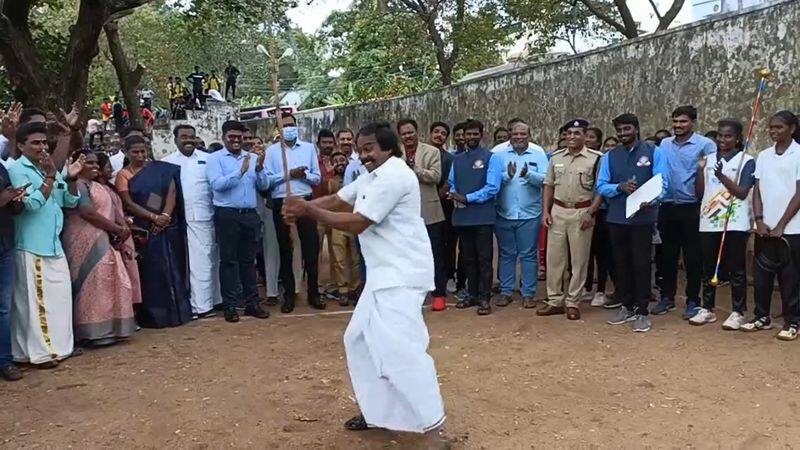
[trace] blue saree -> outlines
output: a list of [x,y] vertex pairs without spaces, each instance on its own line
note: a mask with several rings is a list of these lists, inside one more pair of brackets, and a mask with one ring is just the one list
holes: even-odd
[[136,313],[137,321],[141,327],[158,328],[178,326],[191,320],[190,293],[186,271],[186,229],[182,205],[180,178],[180,166],[158,161],[152,161],[129,180],[129,194],[135,203],[154,213],[159,213],[163,210],[169,192],[170,184],[175,183],[176,205],[172,215],[172,224],[158,233],[152,233],[150,222],[140,218],[134,218],[134,226],[149,231],[146,240],[138,240],[137,250],[142,289],[142,302]]

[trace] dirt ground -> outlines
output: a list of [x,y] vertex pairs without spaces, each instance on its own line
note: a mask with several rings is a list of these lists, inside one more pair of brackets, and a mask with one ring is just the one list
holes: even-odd
[[[652,332],[637,335],[626,326],[606,326],[607,311],[585,306],[582,321],[569,323],[564,317],[539,318],[516,303],[487,317],[477,317],[474,309],[425,314],[431,336],[431,352],[437,364],[448,416],[444,432],[456,448],[788,448],[799,445],[800,342],[777,342],[773,331],[750,334],[722,331],[719,325],[728,312],[720,310],[720,322],[703,327],[690,327],[675,312],[655,318]],[[128,342],[70,359],[52,371],[27,371],[22,382],[0,384],[0,446],[10,448],[420,448],[417,437],[380,431],[350,433],[341,424],[357,412],[345,366],[342,335],[349,317],[348,309],[332,305],[322,315],[302,307],[287,316],[274,309],[269,320],[244,319],[238,324],[228,324],[220,317],[173,329],[140,331]],[[727,294],[718,301],[728,306]]]

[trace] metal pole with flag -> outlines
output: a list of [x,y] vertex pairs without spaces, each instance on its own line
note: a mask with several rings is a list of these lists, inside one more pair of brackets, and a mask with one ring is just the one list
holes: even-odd
[[[772,77],[770,69],[763,68],[759,70],[759,81],[754,101],[753,100],[751,117],[743,146],[742,152],[746,153],[753,140],[753,137],[757,122],[760,108],[762,95],[766,88],[768,78]],[[716,287],[719,283],[718,275],[725,244],[729,222],[736,199],[732,198],[727,207],[715,268],[714,274],[708,284]],[[742,168],[745,159],[743,154],[739,162],[735,179],[737,185],[740,181]]]

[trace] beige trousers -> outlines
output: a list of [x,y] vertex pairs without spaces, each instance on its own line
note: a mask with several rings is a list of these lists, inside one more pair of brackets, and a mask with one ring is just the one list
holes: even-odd
[[[584,230],[580,229],[581,217],[588,208],[572,209],[563,208],[557,205],[553,205],[551,213],[552,223],[548,230],[547,243],[547,278],[546,283],[547,287],[548,303],[553,306],[578,307],[584,290],[590,253],[593,227]],[[565,283],[568,261],[571,267],[571,278]],[[566,293],[563,285],[567,284]]]
[[[332,228],[331,235],[333,270],[334,278],[340,294],[344,295],[356,291],[360,281],[359,254],[356,246],[355,237],[351,234]],[[347,274],[345,269],[345,266],[350,267]]]

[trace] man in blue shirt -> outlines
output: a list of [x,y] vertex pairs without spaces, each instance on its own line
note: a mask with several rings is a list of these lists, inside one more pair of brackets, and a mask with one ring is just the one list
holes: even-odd
[[243,298],[245,302],[245,314],[259,318],[269,318],[269,313],[261,308],[257,288],[255,259],[261,224],[257,209],[257,191],[269,189],[269,179],[264,167],[265,154],[262,145],[257,146],[253,153],[242,150],[243,134],[246,128],[241,122],[230,120],[223,124],[222,129],[224,148],[209,155],[206,164],[206,175],[211,186],[216,236],[220,254],[220,280],[224,309],[225,321],[238,323],[239,317],[236,308],[237,301]]
[[458,301],[456,308],[465,308],[478,305],[478,315],[487,315],[491,313],[490,299],[493,270],[492,266],[493,252],[493,229],[495,221],[495,197],[499,190],[502,179],[502,167],[499,158],[492,158],[492,153],[481,145],[484,130],[483,124],[475,120],[469,120],[464,126],[464,138],[466,142],[466,151],[455,156],[449,179],[450,190],[449,197],[455,204],[452,220],[454,226],[459,228],[460,248],[468,282],[469,298]]
[[694,132],[698,113],[692,105],[677,107],[672,114],[674,136],[665,138],[661,142],[659,148],[665,159],[668,167],[669,186],[659,209],[658,228],[662,243],[661,248],[661,300],[651,311],[656,315],[664,314],[675,308],[675,297],[677,286],[678,261],[682,252],[687,281],[685,291],[687,299],[683,318],[687,320],[695,315],[700,307],[700,293],[702,274],[702,259],[699,227],[700,201],[695,191],[695,184],[698,162],[708,155],[716,152],[716,145],[712,140]]
[[620,144],[602,158],[596,188],[597,193],[603,196],[608,203],[607,219],[616,267],[616,295],[623,305],[607,323],[615,325],[633,322],[633,331],[648,332],[652,325],[648,312],[651,287],[651,265],[652,235],[658,212],[657,204],[641,205],[640,209],[630,217],[626,217],[626,203],[629,195],[655,175],[661,174],[664,191],[668,185],[666,162],[660,151],[651,144],[640,140],[639,120],[634,114],[626,113],[615,118],[612,122],[616,130]]
[[542,188],[548,165],[547,157],[543,149],[537,145],[530,145],[530,130],[528,125],[523,122],[517,122],[510,129],[510,140],[493,154],[492,159],[497,159],[503,169],[501,186],[497,200],[497,213],[495,228],[499,251],[499,275],[501,296],[495,304],[501,308],[510,304],[516,283],[516,265],[519,258],[521,266],[521,290],[523,307],[534,307],[538,275],[538,241],[542,209]]
[[[289,226],[285,221],[281,210],[287,195],[287,179],[285,181],[280,143],[268,147],[265,167],[270,179],[270,186],[273,203],[273,216],[280,253],[280,265],[279,278],[284,288],[284,301],[281,308],[282,313],[291,313],[295,306],[296,287],[294,274],[292,266],[293,252]],[[292,196],[302,197],[307,200],[312,199],[312,187],[319,185],[321,181],[319,160],[315,146],[311,143],[299,140],[295,116],[289,113],[283,113],[281,117],[286,148],[286,155],[290,180],[288,180]],[[301,245],[303,267],[307,276],[307,299],[310,306],[316,309],[324,309],[326,305],[319,295],[318,278],[318,265],[320,244],[316,221],[310,218],[302,218],[295,222]]]

